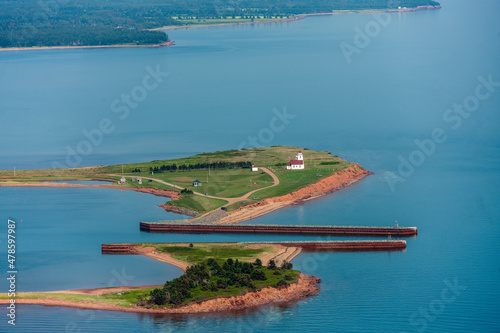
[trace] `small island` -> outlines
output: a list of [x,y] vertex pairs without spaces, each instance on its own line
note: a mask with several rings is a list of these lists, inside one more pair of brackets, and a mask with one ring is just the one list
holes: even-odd
[[[94,289],[17,293],[15,301],[19,304],[37,304],[117,311],[160,313],[195,313],[218,312],[232,310],[241,310],[267,304],[278,304],[298,300],[318,293],[320,280],[312,276],[305,276],[293,268],[289,261],[300,252],[283,246],[270,244],[218,243],[162,244],[148,243],[146,244],[127,244],[127,254],[142,254],[177,266],[186,271],[183,275],[159,286],[103,288]],[[0,303],[5,304],[9,302],[6,294],[0,294]]]

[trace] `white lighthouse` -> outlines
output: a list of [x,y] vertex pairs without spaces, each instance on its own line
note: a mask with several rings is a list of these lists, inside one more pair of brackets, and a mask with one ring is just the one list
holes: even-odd
[[300,150],[297,155],[295,160],[290,160],[290,163],[287,163],[286,168],[286,169],[290,170],[304,169],[304,163],[303,154]]
[[299,151],[296,157],[297,160],[302,160],[303,162],[303,155],[301,151]]

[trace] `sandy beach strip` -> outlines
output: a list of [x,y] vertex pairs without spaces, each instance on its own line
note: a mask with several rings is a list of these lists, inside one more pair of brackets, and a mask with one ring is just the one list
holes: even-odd
[[55,291],[43,292],[49,294],[69,294],[92,295],[98,295],[98,296],[111,293],[128,291],[146,289],[163,287],[163,285],[151,285],[147,286],[127,286],[115,287],[105,288],[83,289],[65,290]]

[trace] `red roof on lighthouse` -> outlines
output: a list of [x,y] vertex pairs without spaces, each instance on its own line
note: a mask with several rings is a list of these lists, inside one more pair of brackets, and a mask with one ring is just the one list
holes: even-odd
[[304,161],[302,160],[290,160],[290,163],[288,164],[293,165],[303,165],[304,163]]

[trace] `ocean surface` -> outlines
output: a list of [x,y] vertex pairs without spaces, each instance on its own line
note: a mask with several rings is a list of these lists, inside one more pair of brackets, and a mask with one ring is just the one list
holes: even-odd
[[[164,48],[60,50],[0,52],[0,168],[5,170],[113,164],[188,156],[195,153],[256,146],[289,145],[332,152],[375,173],[346,189],[299,206],[289,207],[250,221],[254,223],[299,224],[387,225],[418,226],[419,236],[407,239],[406,252],[302,253],[292,261],[298,270],[322,278],[320,295],[290,304],[237,313],[181,316],[164,316],[24,305],[17,306],[17,327],[9,326],[3,309],[0,330],[11,332],[500,332],[500,40],[500,1],[443,0],[440,10],[385,15],[351,14],[311,17],[295,22],[172,30],[167,32],[177,46]],[[38,291],[130,285],[160,284],[181,274],[181,270],[146,257],[100,255],[100,244],[114,242],[177,241],[218,241],[324,239],[316,236],[151,234],[139,231],[139,222],[182,217],[156,207],[166,199],[130,191],[87,188],[0,188],[0,219],[17,219],[18,254],[18,291]],[[6,277],[6,222],[0,235],[3,257],[1,276]],[[7,292],[6,279],[2,278],[0,288]]]

